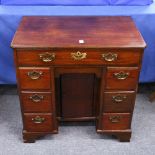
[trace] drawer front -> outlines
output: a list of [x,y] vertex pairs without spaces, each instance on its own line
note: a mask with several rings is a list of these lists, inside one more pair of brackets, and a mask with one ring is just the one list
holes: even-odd
[[50,89],[51,83],[50,85],[51,79],[51,75],[50,68],[44,68],[34,67],[36,68],[30,67],[20,67],[18,71],[19,72],[19,76],[20,84],[21,89]]
[[105,113],[104,115],[103,113],[102,124],[102,129],[105,130],[123,130],[130,129],[131,121],[131,117],[130,113]]
[[21,98],[22,102],[21,102],[23,107],[23,111],[26,112],[52,112],[53,109],[51,108],[53,107],[52,102],[52,94],[48,92],[30,92],[32,93],[26,92],[22,92],[21,94]]
[[139,70],[138,67],[109,67],[107,68],[106,79],[106,89],[117,90],[115,89],[122,90],[132,90],[136,89],[138,81],[139,74]]
[[106,112],[132,112],[132,111],[134,107],[135,96],[135,92],[134,91],[131,91],[127,92],[106,92],[104,93],[103,104],[103,111]]
[[21,65],[47,65],[51,64],[51,65],[78,64],[85,64],[104,65],[106,64],[111,65],[117,65],[115,64],[123,65],[127,65],[131,64],[132,65],[139,64],[140,62],[141,56],[141,52],[134,50],[136,51],[132,51],[125,49],[126,50],[110,49],[106,50],[106,49],[67,49],[60,50],[62,49],[56,49],[58,50],[53,50],[49,51],[45,50],[36,51],[38,50],[24,51],[17,51],[17,56],[18,64]]
[[51,132],[53,129],[53,116],[50,114],[24,114],[24,128],[26,131],[35,132]]

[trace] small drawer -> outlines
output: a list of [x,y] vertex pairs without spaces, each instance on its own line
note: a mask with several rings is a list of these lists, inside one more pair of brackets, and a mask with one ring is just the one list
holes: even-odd
[[132,112],[134,107],[135,97],[135,92],[133,91],[129,91],[127,92],[105,92],[103,98],[103,112]]
[[105,113],[103,114],[102,123],[102,129],[105,130],[123,130],[130,129],[131,123],[131,114],[129,113]]
[[24,114],[24,129],[31,132],[49,132],[53,130],[53,116],[50,114],[41,114],[37,113],[39,114]]
[[76,49],[63,49],[43,50],[18,50],[17,53],[17,60],[19,65],[41,65],[45,66],[50,64],[53,65],[63,65],[68,64],[66,65],[79,64],[83,64],[102,65],[107,65],[105,64],[112,65],[117,65],[115,64],[124,65],[129,65],[129,64],[133,65],[137,65],[140,63],[141,55],[141,51],[136,49],[132,51],[131,50],[123,49],[78,49],[74,48]]
[[23,89],[50,89],[51,85],[51,75],[50,68],[34,67],[36,68],[32,67],[20,67],[18,71],[19,75],[20,88]]
[[22,92],[21,95],[21,102],[23,107],[23,111],[26,112],[51,112],[53,109],[52,98],[52,94],[49,92]]
[[139,70],[138,67],[109,67],[107,68],[106,79],[106,89],[117,90],[115,89],[122,90],[135,90],[137,86],[139,74]]

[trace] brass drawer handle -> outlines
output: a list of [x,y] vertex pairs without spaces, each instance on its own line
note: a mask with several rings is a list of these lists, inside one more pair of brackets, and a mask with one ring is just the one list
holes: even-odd
[[36,80],[40,78],[43,74],[43,72],[41,71],[31,71],[27,73],[28,77],[29,77],[33,80]]
[[113,101],[117,103],[123,102],[127,97],[125,96],[123,96],[119,94],[115,96],[112,96]]
[[73,53],[71,53],[71,57],[75,60],[81,60],[86,58],[87,54],[88,53],[82,53],[78,51],[79,52]]
[[55,53],[51,53],[47,52],[45,53],[39,54],[40,58],[43,62],[50,62],[54,60],[55,60]]
[[102,53],[102,57],[105,61],[109,62],[113,62],[113,61],[117,60],[118,55],[113,53],[109,53],[111,52],[103,54]]
[[36,124],[40,124],[44,122],[45,120],[45,118],[38,116],[34,117],[36,118],[32,118],[32,121]]
[[121,118],[120,116],[110,116],[109,119],[111,122],[112,123],[119,123]]
[[35,94],[31,96],[30,95],[29,99],[36,103],[41,102],[42,99],[43,101],[44,97],[41,95]]
[[128,78],[129,74],[128,72],[126,73],[122,71],[118,73],[114,73],[114,76],[119,80],[124,80]]

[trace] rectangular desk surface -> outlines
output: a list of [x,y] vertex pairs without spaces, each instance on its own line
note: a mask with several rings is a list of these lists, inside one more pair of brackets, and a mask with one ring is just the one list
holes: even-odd
[[130,17],[93,17],[87,16],[67,17],[51,17],[43,16],[43,17],[32,16],[30,17],[24,17],[13,40],[12,45],[13,48],[56,48],[58,47],[63,48],[67,47],[76,48],[74,47],[81,48],[126,48],[143,48],[146,46],[140,34],[136,28]]

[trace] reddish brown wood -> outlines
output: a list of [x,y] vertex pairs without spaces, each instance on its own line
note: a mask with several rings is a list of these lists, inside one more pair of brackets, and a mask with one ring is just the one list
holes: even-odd
[[[133,91],[117,91],[115,92],[105,92],[103,98],[103,111],[106,112],[132,112],[133,108],[134,108],[135,96],[135,92]],[[116,99],[118,98],[118,102],[117,100],[115,102],[115,97]],[[119,97],[122,97],[120,99],[117,97],[121,96]]]
[[56,81],[55,83],[54,69],[55,68],[51,67],[51,74],[50,72],[51,76],[51,80],[50,78],[51,82],[51,86],[52,98],[52,106],[53,112],[52,110],[53,120],[52,124],[53,122],[53,132],[58,132],[58,125],[57,114],[56,99],[55,100],[56,96],[56,91],[55,90],[56,84],[55,86]]
[[[51,92],[23,92],[21,93],[22,103],[22,107],[23,105],[24,112],[32,112],[30,113],[37,112],[52,112],[53,110],[52,101],[52,97]],[[29,99],[32,97],[36,95],[44,98],[40,99],[40,101],[38,100],[37,102],[32,100],[33,99]]]
[[[50,89],[50,81],[51,83],[50,77],[51,79],[50,72],[50,68],[45,68],[41,67],[43,68],[33,67],[20,67],[18,71],[19,73],[20,85],[21,89]],[[42,72],[42,75],[40,76],[41,77],[35,80],[31,79],[28,75],[28,72],[33,72],[31,71]]]
[[[104,113],[103,115],[102,122],[103,120],[102,129],[105,130],[125,130],[130,129],[131,114],[129,113]],[[114,118],[113,119],[114,122],[112,122],[111,118],[112,118],[113,116]],[[120,119],[116,118],[114,117],[117,117],[121,118]]]
[[150,102],[153,102],[155,99],[155,92],[151,93],[151,94],[149,98]]
[[55,68],[55,76],[58,77],[59,77],[63,74],[76,74],[74,73],[78,74],[76,73],[83,74],[96,74],[94,75],[98,78],[101,78],[102,74],[102,69],[101,67],[97,67],[83,66],[72,66],[74,67],[67,66],[63,66],[65,67],[61,67]]
[[128,132],[124,133],[119,133],[115,134],[120,141],[121,142],[130,142],[131,136],[131,132]]
[[[67,48],[69,49],[60,49],[40,50],[21,50],[19,49],[17,54],[18,58],[18,63],[21,65],[34,65],[34,64],[38,65],[42,65],[46,66],[51,65],[62,65],[66,64],[71,65],[79,64],[100,65],[114,65],[118,64],[121,65],[136,65],[140,63],[141,56],[139,52],[141,52],[141,50],[139,49],[134,49],[133,51],[130,49],[103,49],[85,49],[77,48],[71,49]],[[53,61],[49,62],[44,62],[40,59],[39,55],[46,52],[51,53],[55,53],[55,58]],[[83,53],[87,53],[87,58],[80,61],[76,61],[71,57],[71,53],[76,52],[79,51]],[[102,54],[106,54],[109,53],[117,54],[117,58],[115,61],[109,62],[105,60],[102,56]]]
[[59,133],[55,130],[51,132],[28,132],[25,130],[23,130],[23,142],[26,143],[34,143],[35,141],[35,140],[48,134],[55,134]]
[[[62,100],[62,118],[69,118],[86,117],[90,117],[94,116],[93,111],[93,107],[94,89],[94,85],[95,75],[93,74],[65,74],[61,76],[61,82],[62,92],[61,96]],[[70,110],[71,109],[73,110]]]
[[23,142],[26,143],[34,143],[37,138],[41,137],[41,135],[39,134],[32,134],[32,132],[30,133],[25,132],[27,131],[23,131]]
[[[24,128],[26,131],[33,132],[49,132],[51,131],[52,133],[53,129],[53,118],[52,114],[35,113],[33,115],[33,113],[31,114],[25,113],[24,116]],[[38,116],[45,119],[46,120],[42,122],[44,123],[33,123],[35,122],[31,119],[33,119],[37,116]]]
[[102,134],[102,133],[106,134],[111,135],[118,138],[120,141],[121,142],[130,142],[131,136],[132,133],[130,129],[126,130],[97,130],[98,133]]
[[[99,133],[104,133],[117,136],[122,141],[129,141],[131,137],[131,122],[134,105],[139,73],[142,59],[143,51],[146,45],[138,30],[136,28],[131,18],[129,17],[45,17],[24,17],[16,33],[11,45],[14,49],[14,53],[17,73],[17,77],[24,128],[23,135],[24,142],[34,142],[36,138],[51,133],[58,133],[58,121],[79,121],[96,120],[96,131]],[[45,54],[46,52],[55,54],[55,58],[49,62],[45,62],[40,58],[40,54]],[[44,100],[34,104],[28,97],[35,94],[44,95]],[[70,54],[78,52],[86,53],[86,58],[79,60],[74,60]],[[129,76],[123,80],[119,80],[112,74],[121,72],[121,71],[129,73]],[[125,95],[127,98],[120,103],[113,103],[112,98],[115,95]],[[27,74],[31,71],[43,72],[38,79],[32,80]],[[45,118],[44,122],[35,124],[31,119],[37,116]],[[119,122],[112,122],[108,119],[113,116],[119,116]],[[105,60],[105,53],[114,56],[114,59]],[[79,44],[79,40],[84,40],[84,44]]]
[[[78,17],[45,17],[41,16],[39,17],[23,17],[22,21],[17,31],[12,43],[12,47],[15,48],[60,48],[69,47],[76,48],[74,47],[87,48],[95,47],[98,48],[103,48],[101,47],[108,48],[144,48],[146,45],[141,36],[130,17],[82,17],[84,16]],[[85,40],[85,44],[79,44],[80,39]]]
[[[113,89],[118,90],[135,90],[137,86],[138,78],[139,74],[139,70],[138,67],[109,67],[107,68],[106,79],[106,89],[113,90]],[[114,75],[115,73],[119,73],[122,72],[126,74],[129,74],[127,78],[123,80],[119,79],[115,76]]]

